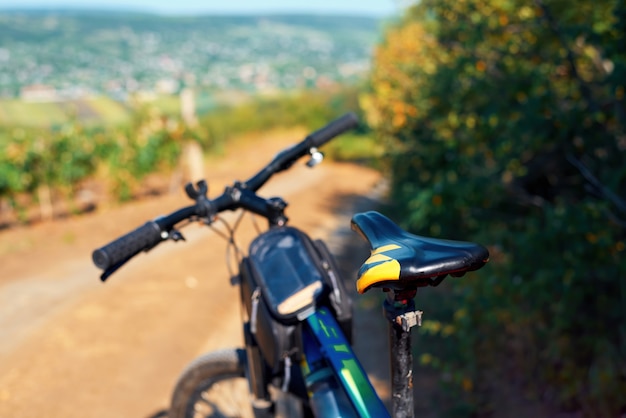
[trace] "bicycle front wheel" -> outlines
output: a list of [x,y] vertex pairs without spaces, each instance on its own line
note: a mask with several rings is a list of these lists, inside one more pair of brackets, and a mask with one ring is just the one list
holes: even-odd
[[210,353],[200,357],[191,362],[182,373],[174,389],[168,417],[173,418],[243,417],[254,417],[250,403],[249,387],[245,375],[246,358],[244,349],[228,349]]

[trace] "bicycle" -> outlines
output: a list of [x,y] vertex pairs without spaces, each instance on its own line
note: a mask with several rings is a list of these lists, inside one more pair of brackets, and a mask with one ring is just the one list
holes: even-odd
[[[213,352],[193,360],[182,373],[175,386],[169,412],[169,417],[250,416],[261,417],[280,416],[330,417],[341,416],[384,417],[390,414],[374,389],[351,347],[352,319],[352,301],[339,277],[337,266],[325,243],[311,238],[299,229],[287,225],[286,203],[281,197],[263,198],[256,193],[274,174],[288,169],[298,160],[308,154],[310,167],[320,164],[324,156],[317,149],[342,133],[357,126],[358,118],[350,112],[311,134],[302,141],[278,153],[271,162],[245,182],[235,182],[214,199],[207,198],[208,187],[205,181],[185,185],[185,192],[195,203],[165,216],[159,217],[94,251],[92,257],[95,265],[104,271],[101,276],[102,282],[138,253],[149,250],[165,240],[185,240],[179,229],[182,222],[200,221],[211,227],[220,218],[220,212],[244,209],[268,220],[268,230],[259,233],[250,245],[247,255],[237,253],[238,269],[230,281],[240,287],[240,302],[244,306],[242,322],[245,347]],[[378,287],[385,292],[384,311],[389,321],[392,415],[396,417],[413,417],[411,329],[421,324],[422,312],[415,309],[414,299],[418,288],[438,285],[449,275],[457,277],[482,267],[488,260],[488,250],[479,244],[417,236],[403,230],[387,217],[375,211],[354,214],[351,227],[370,244],[371,254],[359,270],[356,284],[359,294]],[[230,247],[235,246],[234,235],[241,216],[225,235]]]

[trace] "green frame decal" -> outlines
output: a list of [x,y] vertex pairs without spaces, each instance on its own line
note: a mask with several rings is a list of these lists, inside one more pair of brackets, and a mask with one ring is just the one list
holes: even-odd
[[389,417],[389,413],[375,391],[361,365],[335,319],[326,308],[321,308],[307,318],[307,323],[315,338],[320,346],[321,355],[327,360],[356,410],[360,417]]

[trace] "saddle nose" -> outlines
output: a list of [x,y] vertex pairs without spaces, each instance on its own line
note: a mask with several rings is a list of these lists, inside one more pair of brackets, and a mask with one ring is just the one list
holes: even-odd
[[486,264],[489,258],[488,250],[480,244],[470,242],[447,240],[414,235],[405,231],[387,217],[375,211],[354,214],[351,223],[352,228],[370,244],[371,254],[358,271],[357,290],[361,294],[373,287],[406,290],[429,285],[437,285],[446,275],[461,276],[468,271],[477,270]]

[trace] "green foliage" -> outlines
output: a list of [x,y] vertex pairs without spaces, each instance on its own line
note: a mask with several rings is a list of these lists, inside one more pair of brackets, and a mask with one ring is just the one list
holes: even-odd
[[81,131],[74,131],[75,126],[69,125],[63,129],[53,133],[42,131],[17,128],[8,133],[10,139],[0,142],[0,176],[3,180],[0,187],[0,196],[4,196],[25,191],[32,192],[39,186],[45,184],[71,184],[83,178],[93,169],[90,153],[92,149]]
[[341,161],[364,162],[371,166],[379,168],[379,160],[384,153],[384,146],[377,140],[376,136],[369,134],[351,134],[347,133],[334,140],[324,147],[324,152],[326,156],[336,161]]
[[159,110],[153,107],[146,107],[136,113],[132,124],[118,127],[100,133],[96,138],[100,138],[102,142],[97,142],[101,162],[102,170],[107,172],[107,178],[114,193],[120,200],[127,200],[133,197],[135,189],[146,175],[157,171],[166,172],[176,165],[180,153],[182,141],[194,138],[194,134],[181,122],[175,119],[164,116]]
[[133,195],[133,188],[146,175],[157,170],[169,169],[176,163],[182,138],[191,139],[181,122],[163,117],[154,108],[137,113],[136,120],[130,125],[106,128],[100,127],[88,127],[73,120],[54,129],[16,128],[8,129],[1,133],[0,150],[0,196],[14,200],[16,195],[26,193],[33,194],[40,186],[48,186],[70,195],[80,183],[100,171],[116,195],[125,200]]
[[392,198],[405,225],[418,233],[479,241],[489,246],[493,259],[487,268],[455,283],[455,332],[447,337],[456,354],[440,360],[459,372],[458,383],[472,395],[478,412],[488,411],[503,382],[523,382],[524,389],[535,398],[593,416],[615,416],[626,407],[626,309],[625,256],[626,223],[625,106],[626,54],[626,7],[616,0],[576,2],[576,6],[557,0],[537,0],[532,4],[519,0],[425,0],[408,11],[404,19],[391,29],[376,55],[370,93],[361,98],[370,122],[389,147],[386,163],[392,177]]

